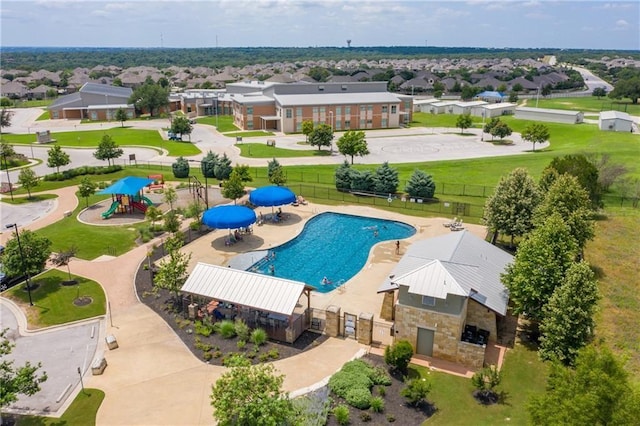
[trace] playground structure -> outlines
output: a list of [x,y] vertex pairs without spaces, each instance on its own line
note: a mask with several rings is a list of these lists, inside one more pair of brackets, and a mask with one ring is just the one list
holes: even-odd
[[152,175],[148,175],[148,178],[153,180],[152,184],[147,185],[148,191],[149,192],[156,190],[163,190],[164,188],[164,182],[163,175],[161,174],[156,174]]
[[102,213],[102,218],[107,219],[115,213],[134,213],[135,209],[145,213],[148,207],[154,204],[152,201],[143,195],[143,189],[155,181],[149,178],[143,178],[130,176],[121,179],[112,185],[101,191],[97,194],[110,194],[112,197],[112,202],[109,209]]
[[207,207],[209,206],[208,191],[207,185],[203,185],[195,176],[189,176],[189,192],[193,194],[194,200],[199,200],[204,202]]

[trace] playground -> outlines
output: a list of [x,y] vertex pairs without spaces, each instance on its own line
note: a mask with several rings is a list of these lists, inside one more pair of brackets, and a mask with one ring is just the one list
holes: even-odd
[[[145,215],[148,206],[156,206],[163,214],[172,209],[183,209],[196,200],[198,196],[202,196],[203,187],[200,191],[197,195],[195,189],[188,187],[177,187],[177,183],[166,183],[158,184],[157,179],[129,177],[120,180],[113,185],[97,193],[112,196],[110,198],[94,204],[83,210],[78,216],[79,221],[88,224],[104,226],[113,226],[140,223],[146,220]],[[220,190],[217,186],[208,188],[209,207],[228,201],[220,194]],[[176,200],[172,206],[165,202],[163,190],[168,186],[176,187]]]

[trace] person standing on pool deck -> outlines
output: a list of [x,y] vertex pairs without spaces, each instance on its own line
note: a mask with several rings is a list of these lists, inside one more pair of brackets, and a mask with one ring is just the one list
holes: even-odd
[[396,242],[396,255],[399,255],[400,253],[400,242],[398,239]]

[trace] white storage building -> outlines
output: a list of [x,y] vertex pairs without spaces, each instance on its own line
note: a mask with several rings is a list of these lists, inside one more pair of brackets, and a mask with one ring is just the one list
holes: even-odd
[[583,112],[565,110],[524,107],[517,107],[515,110],[515,118],[525,120],[529,120],[570,124],[578,124],[583,122],[584,116]]
[[632,125],[633,121],[630,115],[624,112],[614,111],[602,111],[599,116],[599,129],[604,131],[625,132],[632,132]]

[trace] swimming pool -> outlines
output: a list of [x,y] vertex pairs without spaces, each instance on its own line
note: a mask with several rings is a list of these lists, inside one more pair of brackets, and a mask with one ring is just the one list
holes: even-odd
[[[270,274],[272,265],[276,276],[303,282],[315,287],[319,292],[327,293],[342,285],[360,271],[364,267],[372,246],[382,241],[399,240],[412,236],[417,231],[411,226],[401,222],[352,215],[333,213],[322,213],[309,220],[300,234],[292,240],[271,250],[276,256],[261,260],[248,269],[263,274]],[[331,283],[322,284],[325,276]]]

